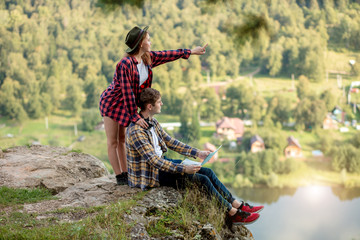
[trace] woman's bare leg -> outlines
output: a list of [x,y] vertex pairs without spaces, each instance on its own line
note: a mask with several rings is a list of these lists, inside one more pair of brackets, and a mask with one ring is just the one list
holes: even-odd
[[107,138],[107,145],[108,155],[109,161],[114,171],[115,175],[121,174],[122,172],[120,166],[120,161],[117,152],[118,146],[119,144],[118,140],[118,136],[120,125],[115,121],[108,117],[104,117],[104,125]]
[[120,165],[122,172],[127,172],[127,167],[126,148],[126,140],[125,142],[126,127],[119,125],[118,136],[118,149],[117,147],[118,156],[120,161]]

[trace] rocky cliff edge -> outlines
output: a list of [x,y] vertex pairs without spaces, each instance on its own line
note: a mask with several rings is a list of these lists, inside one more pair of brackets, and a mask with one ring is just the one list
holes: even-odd
[[[70,207],[89,207],[105,205],[118,201],[131,199],[142,190],[116,185],[114,176],[110,174],[102,162],[91,155],[69,151],[66,147],[34,146],[23,146],[11,148],[0,152],[0,186],[6,186],[12,188],[30,188],[43,187],[49,189],[58,199],[23,205],[22,211],[29,213],[37,213],[37,218],[51,218],[55,217],[65,222],[71,222],[78,221],[86,217],[92,217],[85,213],[73,214],[58,212],[54,213],[55,210]],[[150,237],[146,230],[146,226],[151,222],[156,221],[149,212],[154,210],[161,211],[176,207],[183,197],[181,193],[172,188],[160,187],[149,191],[141,200],[137,200],[136,206],[131,209],[124,216],[127,223],[133,225],[129,234],[130,239],[156,239]],[[222,231],[218,233],[211,223],[202,224],[194,222],[199,239],[253,239],[251,232],[243,226],[224,226]],[[166,237],[161,239],[184,239],[179,232],[175,231],[173,236]]]

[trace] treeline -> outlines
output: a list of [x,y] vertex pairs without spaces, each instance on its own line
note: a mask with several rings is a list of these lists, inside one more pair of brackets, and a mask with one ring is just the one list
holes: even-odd
[[282,128],[284,124],[291,122],[296,123],[295,128],[298,130],[310,130],[321,127],[327,113],[332,111],[336,106],[340,106],[345,113],[348,121],[356,118],[350,106],[346,104],[345,96],[342,96],[340,91],[335,90],[331,88],[326,89],[322,92],[317,92],[316,89],[311,88],[311,84],[308,78],[304,76],[300,76],[296,88],[296,92],[297,98],[293,98],[282,94],[273,96],[267,99],[257,92],[255,88],[247,84],[242,83],[233,85],[226,90],[226,99],[221,102],[221,107],[222,111],[226,116],[233,117],[239,117],[243,119],[252,119],[253,125],[257,125],[260,121],[266,128]]
[[333,137],[331,132],[322,131],[320,137],[320,148],[327,156],[331,156],[331,163],[333,170],[340,172],[340,171],[344,170],[351,173],[360,173],[360,133],[354,134],[348,141],[340,143],[337,139]]
[[[59,109],[66,109],[79,116],[83,109],[97,108],[100,94],[112,80],[115,66],[122,56],[126,48],[124,42],[125,34],[135,25],[149,25],[153,50],[186,48],[209,43],[207,54],[201,57],[191,57],[189,61],[181,60],[155,69],[154,87],[160,89],[166,102],[164,109],[165,113],[178,114],[196,106],[202,119],[211,120],[219,113],[220,99],[216,100],[210,90],[199,90],[199,84],[206,81],[207,72],[212,79],[238,76],[243,69],[254,67],[261,67],[262,72],[272,76],[293,74],[297,77],[304,74],[310,81],[323,81],[325,72],[324,61],[324,52],[329,44],[336,47],[347,47],[354,50],[360,50],[360,9],[358,1],[270,1],[251,2],[243,0],[211,4],[200,0],[145,1],[142,8],[126,5],[107,12],[94,0],[61,0],[57,1],[37,0],[6,0],[0,2],[0,114],[8,118],[23,121],[28,118],[36,118],[50,114]],[[250,39],[240,44],[233,29],[245,22],[248,12],[258,13],[265,16],[269,27],[269,34],[260,31],[254,39]],[[204,102],[202,97],[210,94],[209,101]],[[234,111],[230,106],[226,106],[224,112]],[[193,115],[188,115],[184,118],[191,119]],[[192,105],[184,109],[186,104]]]
[[[219,161],[215,161],[212,166],[217,175],[218,175],[233,187],[237,188],[246,187],[251,187],[255,184],[271,187],[282,187],[282,182],[278,180],[280,175],[289,174],[295,172],[303,167],[303,163],[297,159],[291,158],[284,159],[284,150],[286,146],[286,135],[277,128],[262,128],[260,133],[253,129],[246,132],[242,138],[242,142],[240,146],[228,152],[236,153],[235,161],[223,162]],[[347,173],[356,174],[360,174],[360,133],[356,133],[352,137],[345,141],[341,141],[336,137],[334,132],[318,128],[314,132],[314,136],[319,139],[313,146],[316,149],[320,149],[326,158],[329,158],[330,163],[329,168],[336,172],[341,173],[341,183],[346,187],[354,187],[357,183],[351,177],[347,178]],[[264,151],[254,153],[250,152],[250,138],[255,134],[260,134],[264,141],[265,145]],[[224,148],[230,147],[227,142],[222,142]]]
[[[292,158],[283,158],[283,151],[286,145],[280,140],[284,138],[279,131],[272,132],[268,130],[264,130],[264,141],[266,148],[264,151],[253,153],[249,151],[249,139],[252,133],[247,133],[243,138],[244,140],[239,148],[233,151],[238,152],[237,156],[234,161],[224,162],[217,161],[213,163],[212,167],[218,176],[235,188],[247,187],[251,187],[255,185],[261,185],[271,187],[283,187],[283,182],[279,181],[279,176],[293,173],[303,168],[303,162],[297,160]],[[314,147],[319,148],[327,156],[331,156],[330,161],[330,169],[341,174],[341,183],[346,187],[354,187],[358,183],[351,177],[347,177],[347,173],[356,174],[360,174],[360,133],[358,133],[346,141],[339,142],[333,135],[333,132],[319,129],[315,133],[320,142],[314,144]]]
[[279,159],[278,153],[272,149],[267,149],[260,152],[254,153],[242,151],[234,161],[226,162],[221,162],[217,161],[213,163],[212,167],[218,176],[235,188],[246,187],[251,187],[255,184],[271,187],[282,187],[282,186],[278,179],[279,175],[292,173],[297,170],[303,164],[292,158],[281,161]]
[[[217,174],[231,184],[234,188],[246,187],[250,187],[256,184],[272,187],[282,187],[278,180],[278,175],[289,174],[297,170],[301,165],[300,161],[290,158],[284,159],[284,150],[287,145],[286,139],[288,136],[277,127],[271,127],[269,128],[262,128],[259,130],[253,128],[246,131],[242,137],[241,144],[234,148],[229,147],[229,152],[236,153],[235,161],[230,161],[226,163],[218,161],[214,162],[212,168]],[[250,151],[251,147],[251,138],[258,133],[263,140],[265,145],[265,150],[254,153]],[[221,144],[227,149],[230,145],[228,141],[222,141],[222,143],[218,142],[216,144]]]

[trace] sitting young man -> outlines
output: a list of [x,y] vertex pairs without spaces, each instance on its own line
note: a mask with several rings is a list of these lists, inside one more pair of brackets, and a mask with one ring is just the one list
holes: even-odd
[[233,224],[249,224],[255,222],[259,217],[258,212],[263,209],[263,206],[253,207],[246,203],[235,200],[227,189],[219,180],[212,170],[198,165],[185,165],[181,164],[181,160],[173,160],[162,156],[169,148],[185,156],[204,159],[211,152],[207,151],[201,151],[181,142],[167,134],[153,116],[161,112],[162,101],[160,93],[156,90],[151,88],[147,88],[142,91],[140,96],[139,105],[141,110],[140,115],[147,121],[147,126],[141,126],[131,123],[127,129],[126,138],[128,169],[128,182],[131,187],[138,187],[144,190],[154,187],[161,186],[170,186],[174,187],[183,186],[184,180],[187,179],[192,182],[196,183],[204,188],[210,197],[214,197],[223,206],[227,208],[231,220]]

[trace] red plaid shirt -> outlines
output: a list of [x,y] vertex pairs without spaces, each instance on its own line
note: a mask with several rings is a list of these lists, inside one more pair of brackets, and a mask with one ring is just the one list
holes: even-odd
[[151,60],[151,66],[148,65],[148,79],[139,87],[139,81],[140,77],[137,68],[138,63],[135,57],[132,56],[124,58],[117,64],[114,76],[113,81],[105,91],[101,94],[100,101],[100,106],[99,106],[102,117],[106,116],[111,118],[123,126],[128,126],[130,122],[136,122],[141,118],[137,111],[137,103],[142,89],[151,87],[152,81],[152,68],[162,64],[176,60],[180,58],[188,59],[191,53],[190,49],[177,49],[179,50],[155,51],[150,52]]

